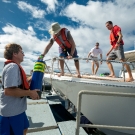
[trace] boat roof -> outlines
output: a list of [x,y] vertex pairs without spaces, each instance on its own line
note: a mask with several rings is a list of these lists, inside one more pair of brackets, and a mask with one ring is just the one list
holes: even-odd
[[127,62],[135,62],[135,50],[131,50],[133,51],[128,51],[124,52],[125,56]]

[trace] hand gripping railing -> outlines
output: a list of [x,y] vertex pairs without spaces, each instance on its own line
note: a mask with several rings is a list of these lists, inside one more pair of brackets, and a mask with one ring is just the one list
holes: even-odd
[[78,93],[77,106],[77,112],[76,127],[76,131],[75,135],[79,135],[79,131],[80,127],[84,127],[95,128],[102,128],[117,129],[122,129],[135,130],[135,127],[118,126],[102,125],[86,124],[80,124],[80,117],[81,107],[82,95],[85,94],[95,95],[108,96],[113,96],[128,97],[135,97],[135,94],[131,93],[127,93],[113,92],[108,92],[94,91],[82,90]]

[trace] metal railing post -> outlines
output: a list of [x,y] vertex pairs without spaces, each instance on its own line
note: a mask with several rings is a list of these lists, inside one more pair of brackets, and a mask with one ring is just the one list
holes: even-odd
[[123,73],[124,83],[125,81],[125,75],[124,64],[122,62],[123,69]]
[[79,92],[78,94],[77,105],[77,112],[76,125],[76,131],[75,135],[79,135],[80,125],[80,117],[81,107],[82,93],[83,92]]

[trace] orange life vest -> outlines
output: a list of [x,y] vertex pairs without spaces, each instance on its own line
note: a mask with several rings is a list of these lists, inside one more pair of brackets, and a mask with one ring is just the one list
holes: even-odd
[[7,60],[5,63],[5,65],[11,63],[16,63],[18,66],[20,70],[22,81],[22,88],[26,90],[30,89],[29,88],[29,83],[27,82],[27,78],[25,72],[21,66],[21,65],[18,64],[12,60]]
[[[119,36],[114,33],[114,31],[115,27],[120,28],[116,25],[115,25],[112,30],[110,34],[110,44],[114,46],[115,46],[116,43],[119,37]],[[120,44],[124,45],[123,39],[122,41],[121,39]]]
[[54,37],[54,39],[60,47],[64,49],[69,48],[71,48],[71,45],[69,41],[66,36],[65,32],[66,28],[62,28],[60,32],[61,34],[62,40],[63,40],[65,44],[63,44],[59,38],[55,35],[54,35],[53,39]]

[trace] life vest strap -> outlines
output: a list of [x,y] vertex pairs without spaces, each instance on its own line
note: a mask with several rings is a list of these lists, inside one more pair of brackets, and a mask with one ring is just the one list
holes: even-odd
[[6,61],[4,66],[10,63],[16,63],[18,66],[20,70],[22,81],[22,88],[26,90],[30,89],[29,88],[29,83],[27,82],[27,78],[25,73],[22,67],[20,67],[22,66],[18,64],[12,60],[8,60]]
[[57,42],[60,47],[64,49],[69,48],[71,48],[71,45],[66,36],[65,32],[66,28],[62,28],[60,32],[61,32],[61,36],[63,41],[64,41],[65,44],[63,44],[59,38],[55,36],[54,35],[54,40]]

